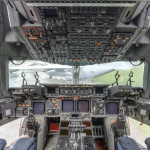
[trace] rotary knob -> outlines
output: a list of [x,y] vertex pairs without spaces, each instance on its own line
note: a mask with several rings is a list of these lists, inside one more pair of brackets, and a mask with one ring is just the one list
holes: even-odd
[[48,105],[49,108],[53,108],[53,103],[50,102]]

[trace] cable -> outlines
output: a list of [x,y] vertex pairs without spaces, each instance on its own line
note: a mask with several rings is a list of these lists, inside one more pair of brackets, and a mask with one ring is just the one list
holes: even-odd
[[13,58],[10,57],[8,58],[10,62],[11,61],[14,65],[22,65],[25,61],[27,58],[28,57],[24,57],[24,59],[22,63],[18,64],[17,64],[13,62]]
[[[3,27],[3,20],[1,10],[0,13],[2,28],[1,26],[2,29],[1,38],[0,48],[1,46],[0,50],[1,48],[0,53],[0,58],[2,54],[2,50],[3,46],[2,47],[3,43],[3,34],[4,34],[3,30],[4,32]],[[2,6],[2,1],[1,3],[1,8]]]
[[137,65],[136,65],[132,63],[130,58],[127,58],[132,65],[135,66],[140,66],[145,60],[144,56],[140,61],[142,61]]
[[143,117],[141,117],[142,121],[140,125],[143,125]]

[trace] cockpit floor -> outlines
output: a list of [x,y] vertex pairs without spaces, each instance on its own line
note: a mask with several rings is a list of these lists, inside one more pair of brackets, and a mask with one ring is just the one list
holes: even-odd
[[97,150],[107,150],[105,147],[104,140],[99,138],[96,138],[95,141],[97,146]]
[[51,136],[50,136],[47,142],[46,146],[44,150],[51,150],[55,149],[57,143],[58,135],[53,135]]

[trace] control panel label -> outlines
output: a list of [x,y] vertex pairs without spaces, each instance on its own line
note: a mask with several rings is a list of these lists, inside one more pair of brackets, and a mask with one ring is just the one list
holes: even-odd
[[9,109],[5,111],[6,115],[6,116],[11,115],[11,110]]
[[140,112],[141,115],[146,115],[146,110],[141,109]]

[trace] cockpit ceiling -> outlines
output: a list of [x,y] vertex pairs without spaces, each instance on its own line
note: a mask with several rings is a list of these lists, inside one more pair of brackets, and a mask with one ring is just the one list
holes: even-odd
[[[149,28],[149,19],[145,19],[149,14],[148,2],[128,1],[103,1],[99,0],[91,1],[86,1],[82,0],[78,1],[70,0],[71,1],[65,0],[33,1],[13,1],[13,6],[18,8],[18,12],[14,12],[10,7],[12,2],[7,3],[8,16],[15,15],[14,20],[9,19],[10,23],[14,21],[17,22],[12,27],[19,37],[20,41],[24,43],[33,59],[40,60],[45,62],[62,64],[75,66],[90,65],[95,64],[106,63],[121,60],[125,55],[129,48],[134,44],[142,43],[140,37],[144,35]],[[20,14],[24,17],[20,20]],[[20,21],[23,19],[25,21]]]

